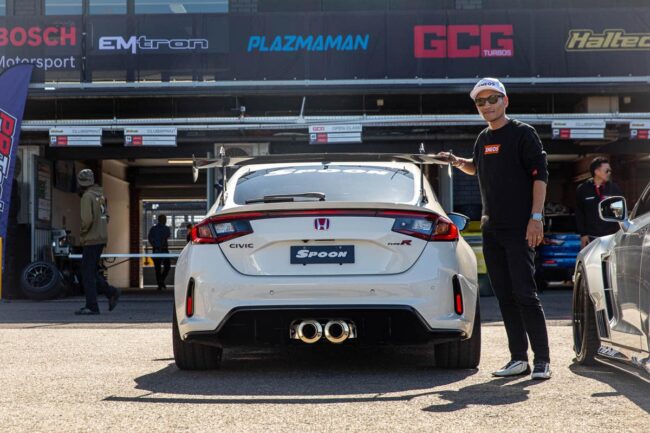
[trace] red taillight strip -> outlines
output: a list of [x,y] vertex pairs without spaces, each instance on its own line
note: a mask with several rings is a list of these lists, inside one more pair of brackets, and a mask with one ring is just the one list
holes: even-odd
[[411,232],[404,234],[429,241],[455,241],[460,236],[457,227],[449,220],[435,213],[404,210],[381,210],[359,209],[324,209],[320,210],[311,209],[307,210],[273,211],[259,212],[240,212],[208,217],[192,229],[192,235],[193,243],[203,244],[220,243],[252,232],[240,232],[229,237],[211,238],[198,238],[197,227],[207,224],[215,224],[238,220],[253,220],[288,217],[331,216],[354,217],[363,216],[389,218],[422,218],[443,223],[449,228],[443,233],[433,232],[429,238],[419,233]]

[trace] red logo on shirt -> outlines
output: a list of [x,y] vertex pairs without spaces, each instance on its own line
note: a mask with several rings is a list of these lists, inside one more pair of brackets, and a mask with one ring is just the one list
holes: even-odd
[[487,144],[489,145],[485,145],[485,150],[484,154],[487,155],[489,155],[498,154],[500,150],[500,144]]

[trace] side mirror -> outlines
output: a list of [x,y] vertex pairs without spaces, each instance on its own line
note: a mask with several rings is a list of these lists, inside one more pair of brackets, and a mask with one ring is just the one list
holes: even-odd
[[609,197],[603,200],[599,203],[599,216],[603,221],[612,222],[625,222],[627,219],[627,208],[625,198],[618,196],[612,196],[614,197]]
[[452,212],[447,214],[452,223],[457,226],[458,230],[461,231],[465,229],[470,220],[469,217],[459,213]]

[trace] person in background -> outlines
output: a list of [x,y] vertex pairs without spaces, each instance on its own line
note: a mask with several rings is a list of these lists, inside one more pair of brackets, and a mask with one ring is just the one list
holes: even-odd
[[[148,235],[148,240],[152,247],[152,251],[154,254],[159,253],[169,253],[168,240],[171,235],[170,229],[166,224],[166,215],[162,214],[157,217],[158,223],[151,228]],[[170,260],[169,258],[153,258],[156,278],[158,290],[166,289],[165,281],[171,267]]]
[[577,230],[581,238],[581,248],[583,248],[595,238],[615,233],[619,230],[619,224],[611,222],[606,222],[600,219],[598,209],[600,201],[610,196],[622,196],[621,190],[615,183],[611,182],[612,171],[608,160],[603,157],[595,157],[591,163],[589,169],[592,177],[577,187],[576,198],[576,222]]
[[194,226],[190,223],[189,222],[186,226],[186,242],[188,242],[188,244],[191,240],[191,231],[193,227]]
[[81,210],[81,222],[80,237],[82,248],[82,278],[86,299],[86,306],[75,312],[76,315],[96,315],[100,313],[97,301],[97,286],[101,287],[109,302],[108,307],[109,311],[114,310],[120,296],[120,290],[108,284],[103,275],[99,270],[99,263],[102,252],[108,241],[107,230],[108,219],[106,199],[101,186],[95,184],[93,171],[89,169],[82,169],[77,176],[77,182],[82,195],[80,204]]

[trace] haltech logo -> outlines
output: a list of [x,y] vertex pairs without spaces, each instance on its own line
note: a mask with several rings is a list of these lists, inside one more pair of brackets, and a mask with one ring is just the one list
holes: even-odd
[[605,30],[601,33],[596,33],[592,30],[586,29],[570,30],[566,45],[566,51],[600,51],[609,50],[622,51],[645,50],[650,50],[650,33],[627,33],[623,30],[617,29],[609,29]]

